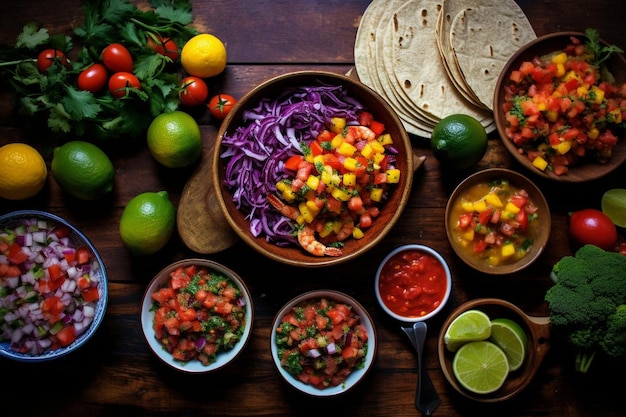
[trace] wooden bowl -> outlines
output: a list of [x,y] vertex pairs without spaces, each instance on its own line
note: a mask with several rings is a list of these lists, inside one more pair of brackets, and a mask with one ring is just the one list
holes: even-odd
[[[532,165],[531,161],[524,155],[520,154],[516,145],[506,136],[505,129],[507,125],[505,119],[505,113],[502,108],[505,98],[507,86],[511,83],[509,77],[512,70],[518,69],[522,62],[531,60],[536,57],[545,55],[564,48],[569,42],[571,36],[575,36],[584,41],[585,37],[584,33],[578,32],[558,32],[539,37],[524,46],[512,56],[504,67],[500,75],[495,88],[493,111],[497,129],[504,145],[514,158],[521,164],[536,174],[549,179],[557,181],[575,183],[589,181],[605,176],[619,167],[626,159],[626,137],[622,136],[614,148],[611,160],[605,164],[601,164],[585,161],[573,166],[563,175],[558,176],[549,170],[542,171]],[[614,76],[618,85],[626,82],[626,60],[622,54],[613,53],[607,63],[607,67]],[[605,45],[609,45],[605,42],[601,41]]]
[[[500,168],[492,168],[476,172],[468,177],[459,184],[452,193],[447,204],[445,214],[445,228],[448,239],[455,253],[468,265],[476,270],[487,274],[502,275],[514,273],[523,269],[535,261],[542,253],[550,236],[551,224],[551,217],[548,203],[540,190],[531,180],[519,173],[508,169]],[[514,187],[523,189],[527,191],[531,200],[537,208],[537,217],[535,221],[539,222],[536,228],[532,246],[529,252],[523,257],[515,261],[494,266],[474,255],[472,251],[465,248],[461,245],[454,230],[459,215],[454,208],[455,203],[460,198],[472,187],[480,183],[488,183],[495,180],[508,180]]]
[[[405,208],[411,190],[414,167],[413,153],[408,135],[397,115],[379,95],[366,86],[346,76],[322,71],[304,71],[284,74],[264,82],[243,97],[236,105],[221,125],[216,140],[213,157],[212,174],[216,197],[227,222],[241,239],[258,252],[277,262],[303,267],[322,267],[342,263],[357,257],[374,247],[393,227]],[[222,143],[224,136],[233,132],[243,124],[243,115],[245,111],[257,105],[262,98],[275,97],[287,88],[298,86],[310,86],[321,82],[328,85],[343,85],[351,97],[358,100],[374,115],[375,119],[383,123],[393,139],[393,145],[398,151],[396,166],[402,173],[400,182],[391,188],[388,197],[380,213],[362,239],[347,239],[339,257],[317,257],[306,252],[298,246],[280,247],[271,242],[267,242],[265,236],[255,237],[250,230],[250,223],[243,212],[238,209],[233,201],[233,193],[224,183],[225,172],[227,161],[220,157],[224,149]],[[248,186],[255,187],[256,183]]]
[[[519,308],[508,301],[492,298],[481,298],[464,303],[453,311],[443,324],[438,339],[438,349],[439,361],[445,377],[454,389],[463,396],[476,401],[486,403],[492,403],[505,401],[520,393],[530,382],[537,372],[550,347],[549,335],[550,337],[549,317],[538,317],[528,316]],[[452,371],[452,362],[454,354],[445,348],[444,337],[447,329],[454,319],[464,312],[472,309],[478,309],[487,314],[492,320],[498,318],[507,318],[513,320],[521,326],[528,336],[527,355],[524,363],[520,369],[510,373],[503,386],[494,393],[481,395],[470,392],[458,383]]]

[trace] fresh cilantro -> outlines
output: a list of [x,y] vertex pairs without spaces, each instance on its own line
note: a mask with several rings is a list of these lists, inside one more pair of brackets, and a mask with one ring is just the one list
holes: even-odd
[[612,53],[621,53],[624,51],[616,45],[603,45],[600,41],[600,37],[598,32],[594,29],[589,28],[585,30],[585,35],[587,39],[584,45],[593,53],[594,57],[593,63],[596,67],[600,67],[600,65],[610,57]]

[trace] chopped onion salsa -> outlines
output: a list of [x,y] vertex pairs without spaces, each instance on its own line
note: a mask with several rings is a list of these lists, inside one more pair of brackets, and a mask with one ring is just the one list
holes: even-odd
[[76,247],[70,236],[71,230],[67,227],[50,220],[31,218],[22,220],[11,227],[4,226],[0,231],[0,342],[8,342],[11,350],[24,354],[37,355],[69,345],[87,330],[94,319],[99,298],[99,274],[92,273],[99,268],[98,261],[87,247]]

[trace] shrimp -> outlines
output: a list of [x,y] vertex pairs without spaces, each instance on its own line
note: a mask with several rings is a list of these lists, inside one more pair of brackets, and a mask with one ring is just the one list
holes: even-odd
[[276,209],[284,216],[292,220],[296,220],[299,214],[297,208],[286,204],[275,195],[273,194],[268,194],[267,199],[268,203]]
[[359,140],[364,140],[371,141],[375,139],[377,134],[369,128],[365,126],[348,126],[346,135],[345,136],[346,140],[352,143]]
[[342,227],[336,235],[336,237],[338,241],[342,241],[346,239],[351,236],[354,230],[354,220],[351,216],[347,215],[348,216],[343,216],[342,220],[343,222]]

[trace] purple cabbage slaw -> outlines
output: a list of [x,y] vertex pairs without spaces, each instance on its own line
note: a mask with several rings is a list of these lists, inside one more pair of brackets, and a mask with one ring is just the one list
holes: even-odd
[[284,217],[268,204],[266,196],[270,193],[276,193],[276,183],[288,176],[284,168],[284,162],[294,154],[303,154],[301,144],[309,144],[329,125],[332,117],[344,117],[348,125],[357,125],[359,112],[365,108],[358,100],[348,96],[346,89],[342,86],[329,85],[318,82],[317,85],[288,88],[281,92],[277,98],[264,98],[253,108],[243,112],[243,124],[230,134],[225,134],[222,139],[223,150],[221,157],[227,161],[224,183],[233,193],[233,200],[238,210],[242,211],[250,222],[250,231],[254,237],[265,236],[266,240],[280,246],[297,244],[294,235],[295,225],[293,221]]

